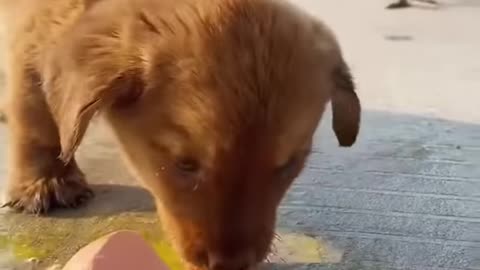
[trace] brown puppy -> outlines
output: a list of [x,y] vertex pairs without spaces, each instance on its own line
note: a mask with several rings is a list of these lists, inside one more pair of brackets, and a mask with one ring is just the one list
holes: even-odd
[[45,212],[54,207],[74,207],[90,197],[92,193],[75,161],[74,154],[94,113],[103,112],[117,136],[132,171],[154,195],[161,219],[177,248],[192,268],[209,269],[249,269],[262,260],[268,252],[274,230],[276,210],[285,192],[301,170],[311,147],[313,134],[328,102],[332,101],[334,130],[341,146],[352,146],[359,130],[360,106],[349,71],[333,34],[320,22],[283,1],[269,0],[62,0],[22,1],[17,5],[25,4],[14,19],[8,67],[10,149],[9,206],[15,209],[33,213]]

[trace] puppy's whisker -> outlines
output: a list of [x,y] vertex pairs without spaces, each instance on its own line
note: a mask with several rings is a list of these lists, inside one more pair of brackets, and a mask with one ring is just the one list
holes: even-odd
[[199,182],[198,179],[195,183],[195,186],[193,187],[193,191],[197,191],[199,186]]
[[279,241],[282,241],[282,238],[280,234],[276,233],[274,233],[274,238]]

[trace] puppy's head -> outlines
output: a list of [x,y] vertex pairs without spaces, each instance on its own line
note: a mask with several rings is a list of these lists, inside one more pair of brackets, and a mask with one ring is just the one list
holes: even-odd
[[359,129],[360,107],[349,71],[333,36],[324,26],[289,6],[268,1],[231,0],[210,2],[204,6],[198,1],[164,14],[150,12],[161,9],[139,7],[120,12],[121,23],[102,25],[92,24],[92,17],[85,20],[47,63],[45,70],[47,97],[59,126],[63,152],[62,158],[69,161],[79,143],[91,117],[98,111],[104,111],[115,131],[133,171],[145,184],[155,197],[161,219],[176,246],[188,263],[205,269],[248,269],[265,258],[269,250],[274,230],[277,207],[288,188],[301,171],[312,145],[312,138],[327,103],[332,100],[334,130],[342,147],[354,144]]

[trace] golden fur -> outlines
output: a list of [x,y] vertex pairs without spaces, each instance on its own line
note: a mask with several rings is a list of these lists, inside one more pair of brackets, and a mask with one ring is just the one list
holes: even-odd
[[44,213],[55,207],[75,207],[93,195],[75,161],[74,154],[93,116],[101,112],[111,125],[125,154],[125,159],[132,171],[154,195],[160,217],[173,242],[192,269],[219,269],[236,270],[252,268],[267,255],[274,231],[276,210],[287,189],[301,171],[311,147],[313,134],[328,102],[332,102],[334,130],[341,146],[350,146],[355,142],[359,129],[361,109],[349,71],[333,34],[322,23],[287,3],[279,0],[45,0],[41,1],[18,0],[14,7],[22,11],[10,17],[11,29],[7,74],[8,84],[8,122],[11,141],[9,147],[9,206],[17,210],[34,213]]

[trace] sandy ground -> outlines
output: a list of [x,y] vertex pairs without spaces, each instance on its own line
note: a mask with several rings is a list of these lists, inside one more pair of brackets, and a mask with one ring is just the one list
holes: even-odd
[[[297,4],[325,20],[336,32],[355,76],[364,109],[362,132],[357,145],[349,150],[336,148],[327,116],[318,131],[316,149],[307,168],[282,204],[278,226],[285,239],[279,246],[284,258],[275,267],[289,269],[351,269],[480,270],[480,30],[480,0],[440,0],[442,4],[439,9],[419,8],[392,11],[383,9],[390,1],[378,0],[359,1],[347,0],[295,0]],[[100,195],[84,209],[57,214],[49,218],[38,219],[5,213],[0,217],[4,222],[0,224],[0,248],[16,258],[39,257],[48,262],[61,261],[94,236],[118,228],[130,227],[144,229],[154,223],[153,206],[148,195],[128,175],[120,162],[108,133],[101,127],[95,126],[81,149],[81,164]],[[4,150],[6,143],[4,126],[0,126],[0,147]],[[0,160],[0,173],[5,174],[4,160]]]

